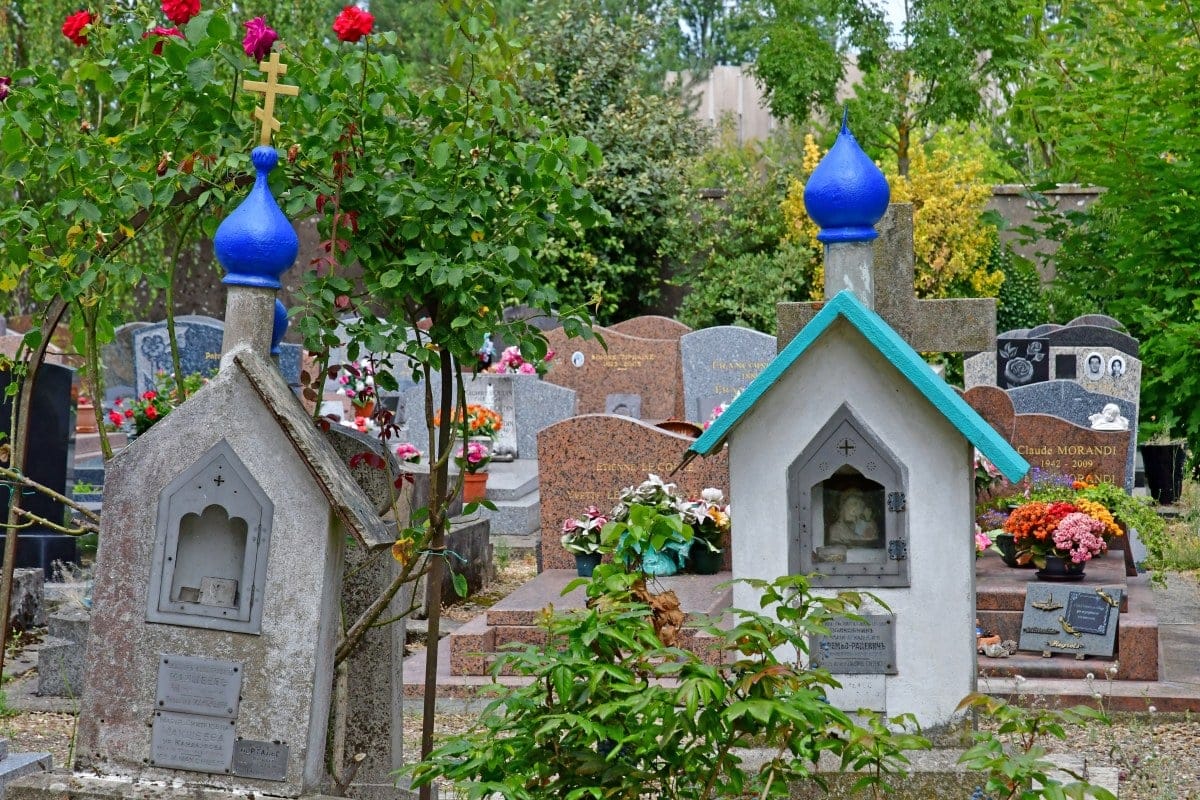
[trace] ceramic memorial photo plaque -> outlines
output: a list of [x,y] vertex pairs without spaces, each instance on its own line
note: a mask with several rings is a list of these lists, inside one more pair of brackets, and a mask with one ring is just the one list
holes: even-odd
[[1027,588],[1018,649],[1039,652],[1046,658],[1056,654],[1068,654],[1080,659],[1086,656],[1113,657],[1123,589],[1115,586],[1095,587],[1068,587],[1031,583]]

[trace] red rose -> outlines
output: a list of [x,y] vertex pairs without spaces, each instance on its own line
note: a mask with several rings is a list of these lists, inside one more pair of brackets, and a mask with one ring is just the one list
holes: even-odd
[[152,420],[157,418],[158,414],[157,408],[153,405],[148,405],[146,408],[144,413],[147,418]]
[[185,24],[200,12],[200,0],[162,0],[161,8],[165,16],[171,21],[177,25]]
[[136,415],[133,409],[126,409],[123,415],[127,418],[132,418]]
[[62,26],[62,33],[77,46],[81,47],[87,45],[88,40],[84,30],[92,25],[95,19],[89,10],[81,10],[67,17]]
[[340,41],[356,42],[372,31],[374,20],[373,15],[360,9],[355,5],[345,6],[335,21],[332,28]]
[[153,54],[157,56],[161,56],[165,38],[170,37],[185,38],[177,27],[165,28],[161,26],[156,26],[153,30],[143,33],[142,39],[152,36],[157,36],[160,40],[154,45]]
[[152,390],[148,390],[141,396],[145,400],[151,400],[156,399],[157,395],[156,391]]
[[125,419],[118,411],[114,410],[109,412],[109,419],[114,427],[120,427]]

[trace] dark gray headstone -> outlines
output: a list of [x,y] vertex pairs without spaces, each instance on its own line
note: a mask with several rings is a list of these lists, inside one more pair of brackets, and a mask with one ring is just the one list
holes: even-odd
[[[216,372],[219,367],[223,336],[223,322],[208,317],[188,315],[176,318],[175,323],[181,370],[186,376],[195,374],[210,376]],[[169,336],[165,321],[142,327],[133,333],[135,374],[134,386],[139,394],[155,388],[158,374],[173,372]],[[295,371],[298,379],[299,369]]]
[[1126,330],[1125,326],[1113,317],[1101,314],[1090,314],[1077,317],[1068,323],[1066,327],[1077,326],[1090,326],[1110,328],[1115,330],[1122,331]]
[[1055,323],[1046,323],[1030,329],[1024,338],[1036,338],[1045,336],[1054,331],[1060,330],[1063,326]]
[[502,313],[505,322],[511,322],[521,319],[525,320],[527,324],[540,330],[545,331],[561,327],[561,323],[556,315],[547,315],[539,309],[526,306],[512,306],[504,309]]
[[690,420],[704,423],[715,405],[732,399],[743,389],[774,359],[777,349],[776,338],[744,327],[720,326],[690,332],[680,338],[685,417]]
[[1030,338],[1028,339],[998,339],[997,344],[996,369],[996,385],[1006,389],[1049,380],[1049,342],[1044,339]]
[[[29,430],[29,443],[23,472],[35,481],[61,494],[66,490],[67,472],[73,445],[74,424],[71,406],[71,388],[75,371],[68,367],[46,363],[39,369],[33,394]],[[40,492],[26,491],[22,497],[21,507],[49,521],[60,522],[63,518],[63,506]],[[7,443],[10,434],[12,399],[7,393],[12,373],[0,371],[0,429]],[[0,484],[0,506],[7,507],[10,487]],[[43,566],[32,564],[17,564],[21,566]]]
[[121,389],[134,386],[136,381],[133,337],[135,332],[151,324],[147,322],[132,322],[116,327],[113,341],[103,346],[100,354],[104,380],[106,403],[119,396],[127,397],[132,393],[131,389],[122,394],[114,394],[114,389]]
[[[1042,334],[1053,348],[1066,347],[1109,347],[1123,353],[1137,357],[1139,353],[1139,341],[1128,335],[1110,327],[1090,325],[1073,325],[1062,326]],[[1039,329],[1035,329],[1030,332],[1031,337]]]
[[542,429],[576,415],[576,396],[573,390],[529,376],[515,376],[514,390],[515,422],[518,453],[520,458],[537,458],[537,435]]

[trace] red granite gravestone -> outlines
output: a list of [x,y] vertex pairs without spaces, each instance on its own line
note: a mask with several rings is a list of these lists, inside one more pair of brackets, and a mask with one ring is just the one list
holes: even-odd
[[550,349],[556,353],[545,380],[577,391],[577,413],[615,413],[646,420],[660,420],[683,417],[683,395],[679,339],[649,339],[631,336],[610,329],[596,328],[607,344],[607,350],[595,340],[568,339],[561,328],[546,333]]
[[1133,444],[1131,431],[1099,431],[1079,426],[1047,414],[1016,414],[1010,398],[1004,390],[991,386],[976,386],[964,393],[964,399],[1032,465],[1053,472],[1068,475],[1077,480],[1103,480],[1119,486],[1124,485],[1126,459]]
[[631,318],[610,326],[609,330],[615,331],[630,336],[649,339],[672,339],[677,340],[694,329],[669,317],[650,315],[645,315]]
[[[538,436],[543,569],[565,569],[574,567],[574,556],[563,549],[560,542],[562,521],[569,517],[580,517],[588,506],[594,505],[606,513],[616,504],[622,489],[639,484],[652,473],[677,486],[687,497],[698,497],[704,488],[717,487],[728,495],[729,487],[728,458],[725,450],[711,457],[694,459],[682,472],[669,476],[694,440],[689,437],[667,432],[636,420],[608,415],[584,415],[565,420],[542,430]],[[731,547],[724,547],[724,569],[729,569]],[[730,516],[737,513],[733,505]]]

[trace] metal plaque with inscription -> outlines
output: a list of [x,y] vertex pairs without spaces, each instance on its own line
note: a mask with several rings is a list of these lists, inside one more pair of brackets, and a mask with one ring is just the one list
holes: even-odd
[[236,735],[234,720],[225,718],[160,711],[156,711],[153,718],[150,757],[150,766],[188,770],[199,772],[227,774],[231,772]]
[[233,760],[233,771],[237,776],[285,782],[289,750],[285,743],[242,739],[238,739],[235,745]]
[[161,654],[157,680],[156,709],[161,710],[233,718],[237,716],[242,680],[242,664],[238,662],[178,655]]
[[865,622],[859,622],[847,619],[834,619],[827,623],[828,635],[815,634],[810,639],[810,658],[812,666],[825,669],[834,674],[896,674],[895,615],[875,615],[863,615]]
[[1106,599],[1096,594],[1073,591],[1069,594],[1066,612],[1067,622],[1076,630],[1086,633],[1101,636],[1106,635],[1110,614],[1112,608]]
[[1112,657],[1114,653],[1123,588],[1118,586],[1068,588],[1061,585],[1030,583],[1027,588],[1018,649],[1037,652],[1049,656],[1060,654],[1073,656],[1080,659],[1086,656]]

